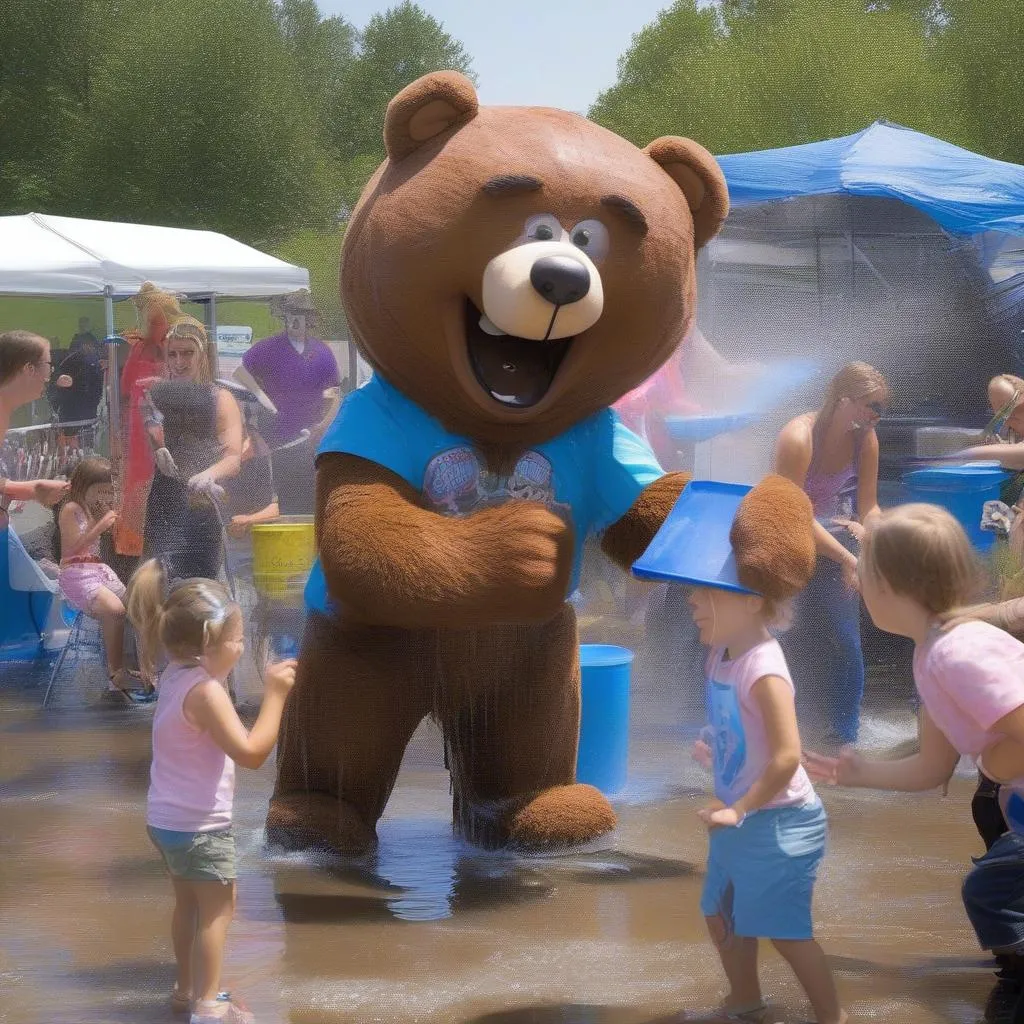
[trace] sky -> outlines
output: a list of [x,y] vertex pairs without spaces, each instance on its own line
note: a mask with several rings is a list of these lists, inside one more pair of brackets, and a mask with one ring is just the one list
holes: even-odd
[[[585,113],[600,92],[616,83],[618,58],[628,49],[633,35],[655,19],[659,11],[672,5],[670,0],[426,0],[417,0],[418,5],[443,25],[446,32],[461,42],[471,58],[478,82],[479,101],[486,105],[543,105]],[[396,0],[317,0],[323,16],[340,15],[361,31],[372,16],[388,9]]]

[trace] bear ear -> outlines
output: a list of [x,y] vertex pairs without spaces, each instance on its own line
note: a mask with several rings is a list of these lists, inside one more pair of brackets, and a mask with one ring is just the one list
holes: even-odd
[[385,117],[384,140],[389,159],[396,162],[403,160],[426,142],[449,129],[466,123],[477,114],[479,107],[475,88],[468,78],[458,72],[444,71],[427,74],[411,83],[390,101]]
[[744,585],[764,596],[779,600],[787,600],[805,588],[814,574],[817,558],[814,536],[814,515],[811,501],[803,490],[791,481],[776,474],[770,474],[753,487],[741,500],[730,531],[730,541],[734,551],[739,579]]
[[716,235],[727,215],[729,204],[727,186],[723,173],[712,155],[701,145],[689,139],[666,135],[651,142],[644,151],[674,179],[685,195],[694,220],[694,246],[697,251]]

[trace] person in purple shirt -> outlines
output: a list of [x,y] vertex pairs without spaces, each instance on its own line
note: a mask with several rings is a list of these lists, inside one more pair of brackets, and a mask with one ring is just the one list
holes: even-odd
[[256,342],[245,354],[234,376],[254,393],[271,415],[261,426],[261,433],[273,451],[273,474],[279,490],[281,515],[312,515],[314,500],[314,458],[318,444],[333,420],[340,404],[340,374],[335,357],[328,345],[308,333],[315,325],[316,310],[308,290],[302,289],[282,298],[276,310],[285,322],[285,331]]

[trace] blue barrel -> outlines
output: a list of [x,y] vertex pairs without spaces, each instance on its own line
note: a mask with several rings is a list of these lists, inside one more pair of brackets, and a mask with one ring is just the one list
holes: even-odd
[[959,521],[976,548],[983,552],[990,549],[995,539],[995,533],[980,530],[984,502],[999,499],[1001,485],[1009,475],[995,461],[963,465],[943,466],[912,471],[904,476],[907,501],[931,503],[944,507]]
[[631,668],[635,653],[622,647],[600,644],[582,644],[580,651],[581,681],[581,722],[576,772],[577,782],[591,784],[606,794],[615,794],[626,786],[628,767]]

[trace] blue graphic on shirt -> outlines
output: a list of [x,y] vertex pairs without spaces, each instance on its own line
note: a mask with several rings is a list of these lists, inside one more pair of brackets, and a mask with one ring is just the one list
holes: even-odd
[[556,501],[554,471],[551,461],[541,453],[531,450],[522,455],[511,473],[506,476],[487,470],[473,449],[467,445],[444,450],[429,462],[424,475],[423,493],[427,506],[444,515],[463,516],[489,506],[503,504],[510,500],[526,500],[540,502],[572,524],[572,510],[568,504]]
[[747,750],[745,733],[736,688],[709,679],[707,683],[707,699],[713,757],[716,797],[730,805],[735,797],[734,787],[746,762]]

